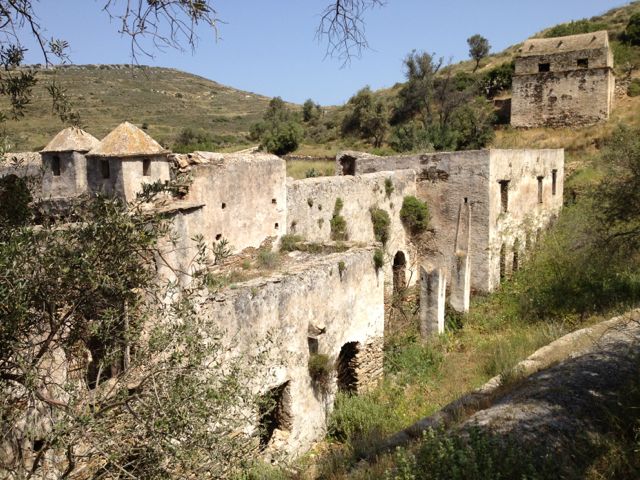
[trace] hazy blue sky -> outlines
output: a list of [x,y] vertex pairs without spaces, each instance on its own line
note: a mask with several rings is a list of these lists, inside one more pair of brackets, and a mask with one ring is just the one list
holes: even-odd
[[[211,32],[202,29],[200,42],[196,53],[171,51],[156,53],[154,58],[140,57],[141,64],[172,67],[194,73],[230,86],[299,103],[310,97],[324,105],[342,103],[360,88],[368,84],[375,89],[392,85],[403,79],[402,58],[413,49],[425,50],[455,61],[466,58],[468,53],[466,39],[473,34],[480,33],[488,38],[494,51],[499,51],[553,24],[595,15],[628,2],[620,0],[388,0],[386,6],[367,12],[367,36],[372,50],[366,51],[362,59],[353,61],[350,67],[341,68],[341,61],[324,58],[325,46],[314,39],[320,13],[330,0],[215,0],[219,17],[226,22],[219,27],[219,38],[216,43]],[[117,35],[117,27],[99,8],[106,0],[41,0],[35,6],[49,36],[67,39],[71,45],[72,63],[126,63],[130,61],[129,41]],[[26,59],[31,62],[42,62],[33,48]]]

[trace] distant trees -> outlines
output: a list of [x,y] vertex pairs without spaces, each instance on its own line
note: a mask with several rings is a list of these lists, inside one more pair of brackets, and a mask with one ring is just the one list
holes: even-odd
[[375,96],[372,92],[369,85],[361,90],[348,101],[347,106],[347,113],[343,119],[342,128],[343,135],[353,135],[366,140],[370,140],[375,147],[381,146],[389,127],[387,106],[383,99]]
[[479,67],[481,60],[488,56],[490,49],[490,45],[487,39],[479,34],[475,34],[466,40],[469,46],[469,54],[470,58],[476,62],[473,71],[475,73]]
[[427,146],[437,150],[451,150],[484,147],[493,137],[493,113],[492,108],[485,98],[480,96],[479,84],[476,78],[463,73],[453,75],[450,69],[442,69],[443,59],[435,59],[431,53],[413,51],[405,58],[405,73],[407,80],[399,92],[396,107],[392,116],[392,124],[395,125],[390,142],[394,149],[401,151],[423,149]]
[[640,13],[636,13],[631,16],[629,21],[624,32],[624,39],[629,43],[636,46],[640,46]]
[[303,121],[306,123],[312,122],[318,120],[322,115],[322,109],[320,105],[316,103],[311,99],[308,99],[304,102],[302,111]]
[[295,114],[288,109],[284,101],[280,97],[276,97],[271,100],[262,120],[252,125],[250,133],[250,138],[256,141],[260,141],[260,148],[271,153],[278,155],[283,155],[295,151],[303,137],[304,131]]

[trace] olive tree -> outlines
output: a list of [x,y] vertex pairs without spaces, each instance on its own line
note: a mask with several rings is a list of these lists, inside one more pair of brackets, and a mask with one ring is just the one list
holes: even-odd
[[470,58],[476,62],[473,71],[474,73],[478,69],[481,61],[483,59],[489,54],[490,49],[490,45],[487,39],[481,35],[476,34],[467,39],[469,47],[469,54]]

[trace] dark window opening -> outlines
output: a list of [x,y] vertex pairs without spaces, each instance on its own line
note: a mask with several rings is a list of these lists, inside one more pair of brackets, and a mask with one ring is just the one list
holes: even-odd
[[260,445],[263,449],[269,444],[276,430],[289,430],[292,424],[291,405],[289,382],[283,384],[268,391],[259,401],[259,425]]
[[277,204],[277,199],[275,198],[274,197],[271,201],[273,205]]
[[221,208],[224,209],[226,208],[226,203],[223,202],[221,205]]
[[512,270],[513,272],[517,272],[519,268],[519,256],[520,244],[518,239],[514,242],[513,251],[513,259]]
[[359,352],[359,344],[356,342],[349,342],[342,347],[338,357],[337,368],[337,385],[339,390],[344,392],[353,393],[357,392],[358,377],[357,379],[358,361],[357,356]]
[[464,197],[464,204],[468,204],[468,197]]
[[588,68],[589,66],[589,60],[586,58],[582,58],[577,60],[577,66],[580,68]]
[[406,287],[406,258],[403,252],[398,251],[394,257],[393,264],[393,289],[394,293],[400,293],[404,291]]
[[550,72],[550,63],[542,63],[538,65],[539,72],[541,73],[546,72]]
[[500,275],[500,281],[504,280],[506,276],[506,249],[504,244],[501,246],[500,255],[499,271]]
[[151,159],[144,159],[143,162],[143,176],[149,176],[150,174]]
[[509,190],[509,186],[510,180],[499,180],[500,187],[501,205],[502,212],[508,212],[509,197],[508,194]]
[[56,155],[52,157],[52,170],[53,176],[60,176],[61,174],[61,164],[60,157]]
[[543,181],[544,177],[543,176],[539,176],[537,177],[538,187],[538,203],[541,204],[543,203]]
[[346,155],[340,159],[340,163],[342,167],[342,174],[345,175],[351,175],[351,176],[355,175],[356,165],[356,158]]
[[112,341],[107,342],[103,338],[91,337],[87,342],[87,347],[91,354],[91,360],[88,365],[87,372],[87,384],[90,389],[95,389],[103,382],[115,377],[124,370],[124,357],[120,342],[121,336],[119,331]]
[[319,342],[317,338],[313,337],[308,337],[308,343],[309,353],[312,354],[317,354],[319,350]]
[[274,228],[277,229],[279,228],[279,223],[275,223]]
[[215,241],[219,241],[222,237],[222,234],[218,233],[220,234],[217,234],[215,238],[217,240]]
[[100,163],[100,167],[103,180],[104,179],[109,179],[110,177],[110,168],[109,161],[107,160],[101,160]]
[[552,171],[552,195],[554,196],[556,195],[557,183],[557,170],[555,169],[553,170]]

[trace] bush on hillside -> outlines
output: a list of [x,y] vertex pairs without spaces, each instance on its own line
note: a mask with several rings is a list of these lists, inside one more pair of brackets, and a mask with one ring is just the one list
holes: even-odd
[[632,45],[640,46],[640,12],[632,15],[624,32],[624,40]]
[[597,22],[586,19],[575,21],[573,21],[555,26],[549,29],[544,36],[547,38],[557,37],[580,34],[593,32],[603,30],[607,30],[607,24],[602,22]]

